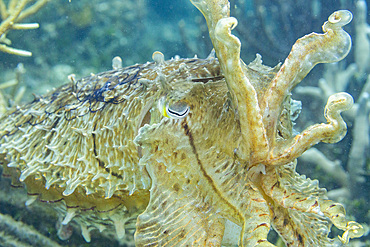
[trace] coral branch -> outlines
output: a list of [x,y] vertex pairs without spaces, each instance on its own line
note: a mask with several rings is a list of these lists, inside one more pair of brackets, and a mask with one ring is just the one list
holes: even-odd
[[0,242],[5,246],[12,246],[14,245],[7,245],[10,243],[18,243],[14,246],[56,246],[57,247],[61,245],[49,239],[41,234],[31,227],[15,220],[9,216],[0,214],[0,229],[2,229],[0,232]]
[[7,16],[8,15],[7,12],[5,2],[4,4],[3,0],[0,0],[0,15],[2,19],[5,19]]
[[363,76],[364,73],[369,70],[370,58],[370,37],[369,39],[370,31],[370,25],[366,22],[367,10],[367,6],[366,1],[362,0],[356,1],[356,36],[355,43],[356,47],[354,55],[355,55],[355,61],[358,68],[358,72],[359,76]]
[[9,47],[10,41],[6,39],[6,34],[9,30],[14,29],[34,29],[39,27],[38,23],[22,24],[16,23],[33,14],[34,14],[48,2],[48,0],[39,0],[31,6],[26,9],[25,10],[26,6],[29,2],[29,0],[10,1],[7,9],[3,0],[0,0],[0,13],[3,20],[0,25],[0,51],[11,54],[22,56],[32,56],[31,52],[19,49]]
[[366,181],[364,177],[365,172],[366,168],[366,154],[369,149],[370,141],[369,135],[370,131],[369,129],[370,97],[370,77],[369,75],[367,81],[361,93],[357,103],[358,107],[354,121],[353,134],[353,143],[349,154],[348,165],[348,169],[350,180],[351,191],[355,191],[358,187],[360,183],[364,183]]
[[7,30],[11,29],[12,26],[16,21],[21,12],[25,7],[29,0],[21,0],[18,4],[17,6],[11,14],[1,23],[0,28],[0,38]]
[[317,165],[323,170],[338,183],[345,187],[347,187],[349,183],[349,177],[348,175],[341,165],[340,161],[337,160],[333,161],[329,160],[324,154],[317,149],[315,148],[311,148],[302,154],[302,156],[298,159],[307,162],[313,163]]
[[40,10],[49,0],[39,0],[31,6],[26,9],[20,13],[19,18],[18,16],[17,21],[20,21],[34,14]]
[[11,54],[16,55],[30,57],[28,56],[32,56],[32,52],[31,52],[24,50],[13,48],[9,47],[5,45],[1,45],[0,43],[0,51]]

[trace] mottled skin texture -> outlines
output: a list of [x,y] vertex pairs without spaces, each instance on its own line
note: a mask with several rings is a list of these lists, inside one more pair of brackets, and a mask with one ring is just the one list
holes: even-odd
[[310,126],[297,136],[292,133],[290,90],[318,63],[339,61],[345,57],[351,46],[350,36],[341,28],[351,20],[350,12],[335,12],[323,26],[324,34],[310,34],[297,41],[284,65],[272,68],[262,65],[260,57],[247,66],[240,59],[240,41],[229,32],[236,24],[236,18],[230,18],[228,0],[192,0],[193,4],[200,9],[207,21],[210,34],[218,59],[211,56],[206,59],[173,59],[165,62],[159,52],[154,55],[155,62],[106,72],[75,81],[8,113],[2,117],[0,125],[1,146],[0,151],[5,174],[11,177],[14,184],[25,184],[30,195],[43,201],[55,202],[59,210],[67,213],[62,223],[66,225],[72,219],[81,225],[83,237],[89,242],[91,229],[115,231],[119,239],[123,237],[125,229],[136,227],[135,242],[137,246],[221,246],[226,222],[233,222],[240,227],[240,232],[233,232],[234,243],[240,246],[274,246],[266,240],[271,227],[277,231],[288,246],[332,246],[334,241],[327,237],[332,223],[344,232],[341,242],[363,235],[362,225],[346,220],[343,206],[327,199],[325,189],[318,188],[318,182],[295,173],[296,157],[318,142],[338,142],[344,135],[347,127],[339,114],[353,105],[351,96],[343,92],[329,98],[325,111],[328,123]]

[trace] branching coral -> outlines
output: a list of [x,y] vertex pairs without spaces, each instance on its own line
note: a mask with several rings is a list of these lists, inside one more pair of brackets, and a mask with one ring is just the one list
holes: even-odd
[[[22,63],[19,63],[15,70],[15,78],[11,80],[4,82],[0,84],[0,115],[6,112],[6,110],[12,106],[15,106],[19,104],[26,89],[24,85],[21,85],[23,74],[25,73],[25,69]],[[10,95],[4,95],[1,91],[7,88],[12,88]]]
[[30,226],[24,224],[24,223],[16,221],[14,219],[7,215],[0,214],[0,245],[3,246],[25,247],[32,246],[53,246],[57,247],[61,245],[49,239],[43,235],[38,232]]
[[34,14],[46,4],[50,0],[37,0],[35,3],[28,7],[26,5],[33,1],[29,0],[9,0],[7,7],[4,0],[0,0],[0,13],[2,21],[0,25],[0,51],[11,54],[22,56],[30,56],[33,54],[31,52],[15,48],[10,47],[11,41],[6,38],[6,34],[11,30],[21,30],[34,29],[39,27],[39,23],[18,23],[27,17],[28,17]]
[[358,68],[358,72],[357,72],[359,76],[363,76],[363,73],[370,71],[370,25],[366,22],[367,14],[368,14],[367,5],[365,0],[358,0],[356,3],[356,12],[357,16],[356,23],[356,33],[355,46],[357,47],[355,50],[355,61]]

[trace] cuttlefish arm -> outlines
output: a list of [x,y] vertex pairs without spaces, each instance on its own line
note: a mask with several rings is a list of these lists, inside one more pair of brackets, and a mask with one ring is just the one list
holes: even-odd
[[240,158],[247,160],[251,163],[257,163],[266,159],[269,148],[265,129],[263,125],[261,110],[258,103],[257,92],[243,71],[243,63],[240,58],[241,43],[237,37],[231,34],[231,30],[237,25],[237,20],[229,15],[230,11],[229,2],[224,0],[219,1],[213,0],[192,0],[192,2],[203,14],[207,22],[210,36],[218,58],[230,92],[234,106],[238,112],[241,129],[242,142],[243,144],[240,148],[237,153]]
[[231,95],[234,106],[238,114],[241,128],[242,144],[237,156],[249,161],[250,167],[262,162],[266,165],[281,165],[291,162],[312,146],[321,141],[326,142],[336,142],[342,139],[346,132],[346,125],[340,115],[341,112],[349,109],[353,103],[352,97],[346,93],[336,94],[329,98],[325,111],[325,116],[328,120],[328,124],[318,124],[310,127],[301,133],[287,140],[277,140],[276,136],[278,123],[284,102],[294,88],[310,71],[317,63],[330,63],[342,60],[348,53],[351,47],[351,37],[341,28],[352,20],[352,15],[349,11],[341,10],[333,13],[323,25],[323,34],[312,33],[298,40],[293,47],[291,52],[281,68],[269,85],[262,91],[257,91],[243,71],[244,65],[240,58],[240,40],[235,36],[231,34],[231,30],[237,25],[237,20],[229,15],[229,1],[203,0],[192,0],[193,4],[201,11],[206,18],[211,38]]
[[343,30],[343,26],[349,23],[352,19],[352,14],[346,10],[341,10],[333,13],[323,25],[324,34],[311,33],[298,40],[294,45],[289,55],[267,89],[264,96],[263,101],[260,102],[260,106],[264,113],[263,121],[271,148],[269,158],[269,165],[279,165],[289,163],[298,157],[309,148],[319,142],[327,142],[332,143],[340,141],[346,135],[346,125],[340,115],[341,112],[350,109],[353,104],[353,98],[348,94],[343,92],[332,95],[328,100],[325,110],[325,116],[328,123],[317,124],[309,127],[301,133],[287,140],[276,140],[276,131],[284,100],[289,96],[294,87],[307,75],[316,64],[321,63],[331,63],[340,61],[347,55],[351,48],[351,36]]

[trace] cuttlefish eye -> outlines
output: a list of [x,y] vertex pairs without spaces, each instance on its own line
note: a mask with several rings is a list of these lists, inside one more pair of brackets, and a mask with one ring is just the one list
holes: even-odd
[[190,110],[189,106],[184,102],[183,101],[179,101],[171,103],[166,103],[164,99],[162,98],[159,102],[159,108],[163,116],[170,118],[177,119],[183,118],[187,116]]

